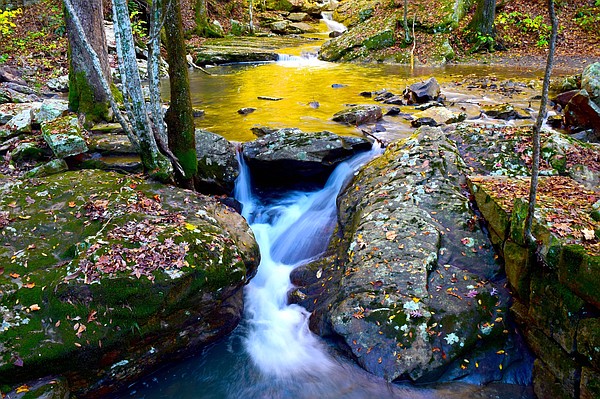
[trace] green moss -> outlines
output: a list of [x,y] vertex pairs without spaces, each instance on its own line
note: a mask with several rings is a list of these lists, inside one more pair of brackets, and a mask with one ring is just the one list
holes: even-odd
[[69,107],[72,111],[85,114],[87,121],[93,123],[108,119],[110,105],[108,101],[98,101],[86,75],[84,72],[72,72],[71,70],[69,78]]
[[386,30],[381,32],[376,35],[371,37],[363,42],[363,45],[369,50],[378,50],[384,48],[393,46],[395,43],[394,30]]

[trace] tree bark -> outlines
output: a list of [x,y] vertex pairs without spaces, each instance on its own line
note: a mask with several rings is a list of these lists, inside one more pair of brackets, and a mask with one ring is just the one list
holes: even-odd
[[495,34],[494,29],[495,12],[496,6],[496,0],[478,0],[477,7],[473,18],[470,24],[470,28],[474,33],[474,38],[475,45],[472,51],[477,51],[484,47],[489,51],[493,51]]
[[193,179],[197,174],[198,167],[195,144],[195,133],[186,56],[186,52],[180,4],[180,0],[171,0],[171,6],[164,9],[166,38],[165,45],[169,67],[170,93],[171,102],[165,118],[167,125],[169,147],[178,160],[183,170],[183,175],[177,176],[180,184],[185,187],[193,188]]
[[160,180],[168,180],[172,172],[171,162],[159,151],[144,98],[136,57],[132,31],[126,0],[113,0],[113,16],[115,28],[115,35],[123,85],[124,101],[128,106],[129,120],[132,126],[132,130],[136,133],[139,142],[140,154],[145,170]]
[[548,55],[543,84],[542,95],[539,112],[532,132],[533,150],[533,158],[532,173],[530,185],[529,196],[528,212],[525,223],[525,238],[530,248],[536,248],[536,240],[532,233],[532,227],[535,216],[536,197],[538,185],[539,169],[541,146],[541,139],[540,134],[542,125],[547,113],[548,94],[554,58],[558,28],[558,21],[555,12],[553,0],[548,0],[548,9],[552,27],[552,31],[550,39]]
[[[65,11],[65,21],[68,33],[70,58],[69,75],[69,106],[75,112],[85,114],[87,119],[91,121],[105,120],[110,118],[110,106],[108,97],[102,87],[99,76],[94,72],[91,58],[86,50],[81,37],[76,28],[70,13]],[[96,53],[98,58],[103,77],[111,84],[111,75],[109,66],[106,40],[103,22],[103,7],[102,0],[72,0],[71,4],[81,24],[87,40]]]

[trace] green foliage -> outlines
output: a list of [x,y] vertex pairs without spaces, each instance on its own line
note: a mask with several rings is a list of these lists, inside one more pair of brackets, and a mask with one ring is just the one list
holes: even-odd
[[4,36],[9,36],[12,32],[12,28],[16,27],[13,21],[14,18],[21,13],[21,8],[13,11],[0,11],[0,33]]
[[575,18],[575,22],[583,29],[589,32],[596,32],[597,30],[598,24],[600,24],[600,0],[596,0],[593,6],[589,6],[581,7],[577,12]]
[[[524,33],[530,33],[537,34],[537,38],[536,47],[546,47],[548,44],[552,29],[550,25],[544,23],[543,16],[539,15],[534,17],[517,11],[507,13],[500,13],[497,15],[496,22],[497,26],[504,27],[511,25],[516,25]],[[510,37],[506,38],[507,42],[512,43],[516,40]]]

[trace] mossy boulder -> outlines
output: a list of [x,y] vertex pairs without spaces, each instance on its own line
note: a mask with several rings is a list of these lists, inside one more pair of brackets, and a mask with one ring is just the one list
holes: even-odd
[[44,139],[57,158],[64,158],[84,153],[88,151],[88,147],[84,138],[82,129],[76,116],[71,115],[49,121],[42,123],[42,134]]
[[73,392],[82,394],[119,389],[163,363],[195,353],[203,346],[230,332],[242,316],[242,287],[255,273],[258,261],[258,248],[246,222],[236,212],[214,200],[192,192],[113,173],[86,170],[63,173],[40,179],[0,181],[0,265],[0,309],[3,319],[0,335],[0,385],[16,385],[34,378],[52,374],[65,375]]
[[597,62],[587,66],[582,73],[581,78],[581,88],[586,91],[589,95],[592,101],[600,108],[600,62]]
[[[504,345],[500,325],[496,321],[505,310],[509,294],[486,282],[500,270],[494,259],[494,253],[483,231],[467,221],[473,217],[460,187],[464,166],[454,145],[439,128],[421,127],[411,138],[389,145],[384,154],[364,167],[338,199],[338,231],[331,241],[326,258],[304,268],[294,276],[298,288],[292,296],[300,299],[313,312],[310,325],[314,332],[343,341],[342,347],[365,369],[390,381],[405,378],[415,381],[431,381],[450,369],[460,374],[464,368],[454,362],[459,356],[467,360],[477,350],[496,345],[494,353]],[[488,374],[482,377],[482,382],[497,378]]]
[[239,174],[239,167],[236,155],[236,149],[234,145],[221,136],[211,132],[199,129],[196,129],[195,133],[196,147],[196,151],[198,162],[197,188],[202,192],[207,193],[230,194],[233,192],[235,181]]
[[333,115],[332,119],[337,122],[358,126],[363,124],[376,122],[382,118],[382,107],[375,105],[357,105],[344,110],[340,111]]

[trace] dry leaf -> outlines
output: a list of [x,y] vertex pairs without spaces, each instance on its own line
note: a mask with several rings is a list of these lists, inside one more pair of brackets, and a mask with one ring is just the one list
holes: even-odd
[[385,235],[387,240],[393,240],[397,237],[397,233],[393,231],[387,231]]
[[595,234],[594,230],[590,229],[583,229],[582,231],[584,239],[590,241],[595,239]]

